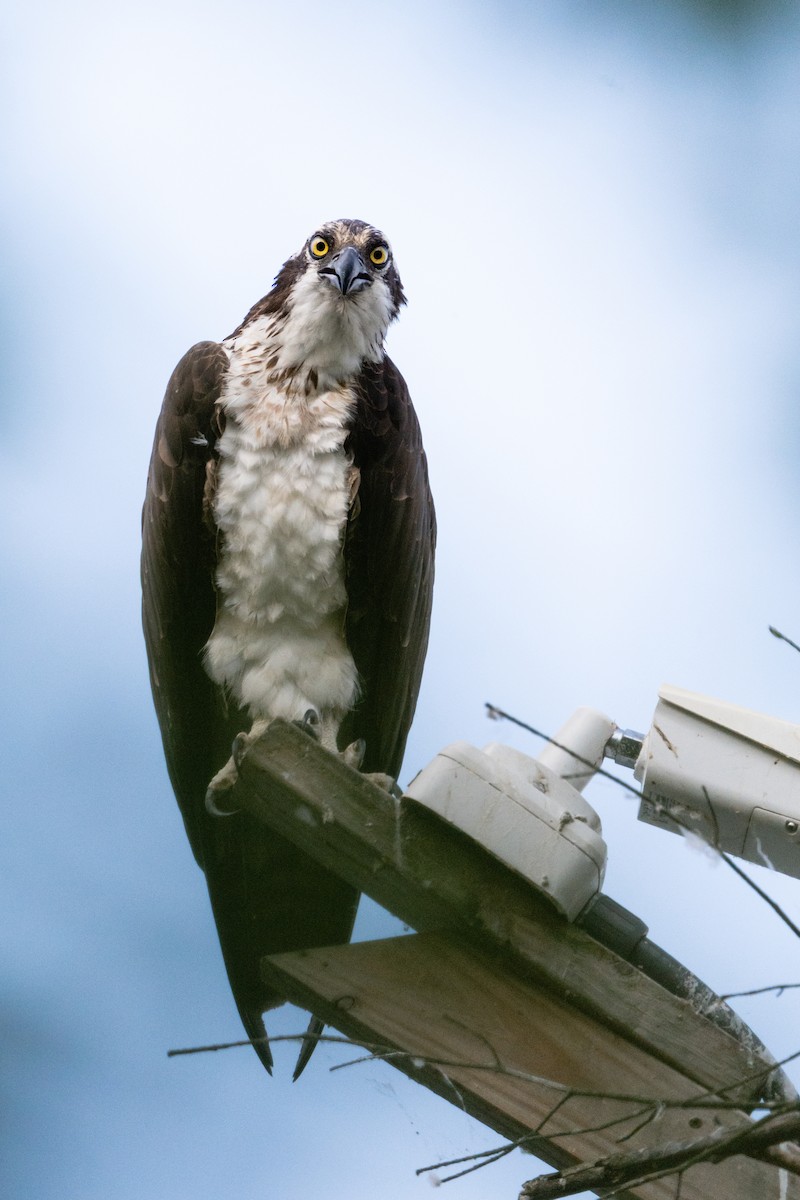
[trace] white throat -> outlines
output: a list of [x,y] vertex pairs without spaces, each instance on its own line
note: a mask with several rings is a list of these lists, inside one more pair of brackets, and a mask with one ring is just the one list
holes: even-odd
[[261,333],[277,355],[276,370],[290,372],[302,367],[304,372],[316,372],[320,389],[352,379],[364,361],[379,362],[383,352],[383,343],[392,314],[392,298],[384,279],[376,278],[370,286],[346,296],[342,295],[335,286],[320,278],[311,267],[295,283],[287,301],[287,314],[270,318]]

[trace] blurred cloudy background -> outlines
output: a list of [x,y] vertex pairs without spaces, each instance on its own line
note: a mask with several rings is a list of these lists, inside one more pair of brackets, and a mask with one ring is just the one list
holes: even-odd
[[[800,636],[798,349],[800,166],[800,10],[792,3],[589,0],[395,4],[160,0],[16,2],[0,18],[2,130],[2,669],[5,809],[0,896],[2,959],[2,1193],[10,1198],[201,1200],[309,1195],[412,1198],[428,1192],[414,1168],[493,1144],[497,1138],[389,1069],[369,1066],[328,1074],[338,1055],[322,1047],[300,1084],[289,1084],[293,1049],[279,1046],[273,1081],[248,1050],[167,1061],[166,1049],[240,1036],[200,872],[194,866],[166,777],[148,687],[138,613],[139,514],[153,425],[170,369],[193,341],[225,336],[319,222],[339,215],[365,217],[390,235],[410,301],[388,343],[411,388],[424,430],[441,529],[431,653],[403,777],[407,779],[448,741],[504,738],[535,754],[536,742],[483,716],[489,700],[552,732],[582,703],[600,708],[622,724],[646,729],[664,681],[800,722],[800,657],[767,634],[768,623]],[[653,938],[722,992],[800,979],[796,940],[731,874],[677,839],[636,823],[634,802],[601,781],[588,794],[601,813],[610,850],[607,891],[647,920]],[[777,1055],[797,1049],[797,992],[738,1004]],[[537,1164],[520,1155],[447,1187],[454,1200],[513,1195]],[[797,919],[798,883],[751,871]],[[361,935],[390,933],[392,922],[367,905]],[[270,1027],[296,1033],[302,1016],[284,1009]]]

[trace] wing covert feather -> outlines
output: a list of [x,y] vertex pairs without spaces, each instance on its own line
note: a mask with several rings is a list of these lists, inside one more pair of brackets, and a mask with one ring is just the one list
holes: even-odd
[[143,543],[142,554],[143,623],[153,694],[170,776],[196,858],[203,865],[202,839],[197,804],[213,774],[223,765],[229,755],[232,736],[243,727],[241,714],[227,712],[224,698],[202,668],[202,651],[213,627],[216,609],[214,578],[216,551],[211,524],[206,518],[209,480],[213,480],[218,422],[216,407],[229,359],[218,343],[204,342],[193,347],[178,364],[169,381],[155,433],[142,520]]
[[359,475],[358,490],[352,505],[345,543],[348,606],[346,624],[348,642],[361,678],[362,698],[345,722],[340,739],[342,744],[360,737],[367,741],[364,768],[398,775],[419,690],[427,645],[433,588],[436,524],[421,433],[404,379],[388,357],[379,364],[365,366],[358,382],[358,405],[348,443]]

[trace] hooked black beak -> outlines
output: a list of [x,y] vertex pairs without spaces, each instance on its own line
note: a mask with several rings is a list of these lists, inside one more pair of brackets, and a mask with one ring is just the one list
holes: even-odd
[[329,265],[321,269],[319,273],[340,290],[343,295],[360,290],[371,283],[371,278],[361,254],[353,246],[348,246],[333,256]]

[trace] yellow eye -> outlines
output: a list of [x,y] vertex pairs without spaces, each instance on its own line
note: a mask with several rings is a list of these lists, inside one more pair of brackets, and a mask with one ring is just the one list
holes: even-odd
[[311,252],[314,257],[321,258],[325,256],[329,250],[329,244],[322,236],[316,236],[311,240],[310,247]]
[[377,266],[383,266],[388,260],[389,255],[387,246],[381,245],[377,245],[370,253],[370,259],[373,264]]

